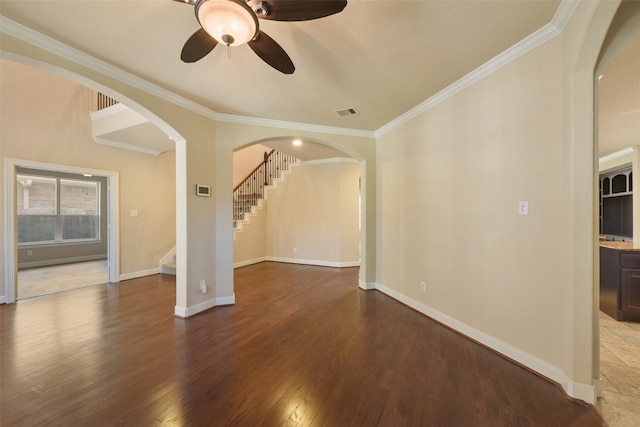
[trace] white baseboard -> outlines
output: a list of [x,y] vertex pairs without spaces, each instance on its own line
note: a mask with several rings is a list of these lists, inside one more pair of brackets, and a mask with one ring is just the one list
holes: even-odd
[[6,296],[2,295],[4,296],[0,296],[0,304],[6,304],[7,300],[6,301]]
[[246,266],[255,264],[266,261],[268,259],[265,257],[259,257],[261,258],[256,258],[235,263],[234,264],[234,269]]
[[596,391],[596,398],[600,398],[604,397],[603,386],[603,384],[601,380],[599,379],[593,379],[594,386]]
[[352,261],[342,262],[334,261],[312,260],[298,259],[294,258],[274,257],[269,257],[269,256],[265,258],[268,261],[297,264],[310,265],[341,268],[346,267],[354,267],[360,265],[360,261]]
[[216,306],[229,305],[234,305],[235,303],[235,292],[232,296],[224,297],[220,297],[216,298]]
[[[348,267],[356,267],[360,265],[360,261],[342,262],[323,261],[315,260],[306,260],[278,257],[261,257],[234,263],[234,268],[238,268],[255,264],[266,261],[300,264],[343,268]],[[374,285],[369,289],[374,289]]]
[[548,377],[552,380],[560,383],[563,388],[567,394],[571,397],[575,399],[581,400],[591,404],[596,404],[597,400],[597,385],[592,385],[580,383],[570,380],[566,374],[561,370],[563,381],[556,381],[554,378]]
[[565,372],[560,368],[537,358],[496,338],[425,305],[396,291],[379,284],[374,284],[376,289],[429,317],[478,342],[503,355],[527,367],[545,377],[561,385],[567,394],[572,398],[579,399],[594,405],[596,401],[596,390],[594,386],[587,384],[577,383],[569,379]]
[[365,282],[360,280],[359,283],[359,288],[363,289],[364,290],[372,290],[376,289],[376,283],[369,282]]
[[220,297],[211,299],[200,303],[190,307],[183,307],[175,306],[174,313],[176,317],[187,318],[212,308],[216,306],[229,305],[235,304],[235,294],[227,297]]
[[54,259],[50,259],[38,261],[28,262],[22,262],[18,264],[18,269],[22,269],[31,268],[51,266],[73,263],[102,260],[107,261],[106,254],[98,254],[96,255],[90,255],[73,257]]
[[148,270],[135,272],[122,274],[118,277],[120,281],[138,278],[161,273],[160,272],[160,268],[155,268]]

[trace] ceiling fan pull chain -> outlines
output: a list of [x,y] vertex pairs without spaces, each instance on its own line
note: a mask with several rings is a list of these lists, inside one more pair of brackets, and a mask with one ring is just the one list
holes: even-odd
[[227,46],[227,58],[230,59],[231,59],[231,48],[228,44]]

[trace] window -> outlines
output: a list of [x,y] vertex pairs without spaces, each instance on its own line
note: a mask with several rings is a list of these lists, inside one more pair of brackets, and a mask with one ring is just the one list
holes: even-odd
[[25,174],[18,174],[17,182],[18,243],[47,243],[89,240],[94,241],[100,239],[100,182],[88,180],[76,180]]

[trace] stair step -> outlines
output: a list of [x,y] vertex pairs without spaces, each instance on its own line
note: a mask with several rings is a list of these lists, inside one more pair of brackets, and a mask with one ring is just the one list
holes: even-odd
[[[262,202],[266,199],[266,192],[270,189],[276,188],[278,182],[282,182],[283,175],[291,173],[290,168],[298,164],[298,160],[291,156],[273,150],[268,155],[265,151],[265,161],[258,166],[242,183],[235,187],[233,198],[233,227],[234,231],[242,231],[242,225],[245,221],[249,221],[249,214],[252,214],[257,206],[262,206]],[[262,181],[267,179],[266,172],[269,171],[268,183]],[[245,186],[245,182],[250,182],[249,187]],[[269,167],[273,169],[264,169]],[[275,153],[272,158],[270,156]]]
[[162,265],[161,268],[161,273],[163,274],[176,275],[176,263],[174,262],[172,263],[167,263]]

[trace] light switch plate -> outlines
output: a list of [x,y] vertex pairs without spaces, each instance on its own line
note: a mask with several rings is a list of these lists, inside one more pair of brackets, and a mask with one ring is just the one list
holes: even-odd
[[528,215],[528,201],[520,201],[519,204],[519,214],[522,215]]

